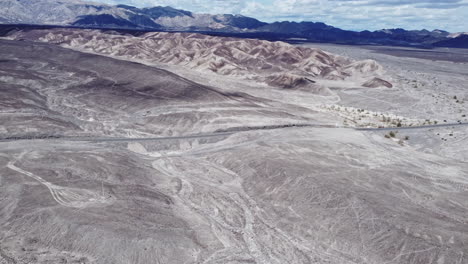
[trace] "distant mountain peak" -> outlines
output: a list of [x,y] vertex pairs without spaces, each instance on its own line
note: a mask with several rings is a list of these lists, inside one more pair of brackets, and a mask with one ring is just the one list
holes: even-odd
[[372,32],[367,30],[359,32],[340,29],[321,22],[301,21],[303,22],[285,21],[267,23],[239,14],[199,14],[167,6],[159,6],[140,8],[130,5],[121,4],[114,6],[76,0],[0,0],[0,23],[9,24],[28,24],[72,26],[100,28],[121,28],[130,29],[216,32],[220,34],[250,34],[246,36],[282,40],[293,39],[302,39],[306,41],[312,41],[348,44],[374,44],[430,47],[435,43],[464,35],[464,33],[451,34],[446,31],[438,29],[430,31],[426,29],[418,30],[407,30],[400,28],[376,30]]

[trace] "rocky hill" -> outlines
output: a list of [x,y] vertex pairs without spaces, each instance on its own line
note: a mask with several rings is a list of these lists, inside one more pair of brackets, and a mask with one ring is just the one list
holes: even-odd
[[468,48],[468,34],[459,34],[459,35],[453,38],[448,39],[435,43],[434,45],[438,47],[442,47],[461,48]]
[[318,49],[294,46],[283,42],[274,42],[252,39],[225,38],[194,33],[173,33],[157,32],[147,33],[137,36],[109,31],[70,29],[18,31],[9,34],[8,39],[37,41],[57,44],[69,48],[131,60],[143,61],[149,63],[161,63],[181,66],[200,71],[264,82],[274,87],[287,88],[301,88],[310,89],[315,91],[320,90],[320,80],[346,80],[361,85],[377,77],[385,79],[383,68],[373,60],[353,61],[344,57],[331,54]]

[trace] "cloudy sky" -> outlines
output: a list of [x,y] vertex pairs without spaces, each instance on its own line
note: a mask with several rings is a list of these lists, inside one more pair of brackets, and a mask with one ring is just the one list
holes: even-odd
[[360,30],[368,29],[373,30],[385,28],[425,29],[443,29],[453,32],[468,31],[468,0],[93,0],[113,4],[127,4],[142,7],[159,5],[170,6],[199,13],[205,13],[218,14],[222,13],[239,14],[254,17],[266,22],[279,21],[320,21],[343,29]]

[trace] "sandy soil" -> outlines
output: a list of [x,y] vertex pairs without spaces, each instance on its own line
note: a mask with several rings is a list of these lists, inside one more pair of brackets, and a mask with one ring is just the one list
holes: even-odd
[[[374,59],[384,66],[394,88],[356,88],[341,82],[328,83],[333,93],[325,96],[304,90],[274,89],[264,84],[164,65],[164,70],[145,65],[82,53],[45,44],[1,41],[0,82],[1,135],[38,136],[50,135],[142,138],[160,136],[180,136],[175,139],[130,141],[72,141],[54,137],[32,140],[0,141],[0,263],[309,263],[463,264],[467,262],[468,183],[467,128],[462,126],[398,131],[358,131],[352,127],[411,125],[458,120],[466,110],[466,66],[461,64],[374,53],[360,47],[320,45],[322,49],[359,59]],[[314,123],[330,127],[290,127],[244,131],[239,128],[275,125],[294,123]],[[214,137],[184,138],[179,135],[214,132],[220,129],[232,129],[232,133]]]

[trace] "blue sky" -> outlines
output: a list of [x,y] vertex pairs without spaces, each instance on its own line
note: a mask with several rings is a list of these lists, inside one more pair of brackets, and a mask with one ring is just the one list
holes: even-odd
[[279,21],[320,21],[344,29],[359,30],[368,29],[373,30],[385,28],[394,28],[401,27],[407,29],[441,29],[453,32],[468,31],[468,0],[93,0],[113,4],[127,4],[142,7],[161,5],[174,7],[198,13],[220,14],[224,13],[239,14],[256,18],[266,22]]

